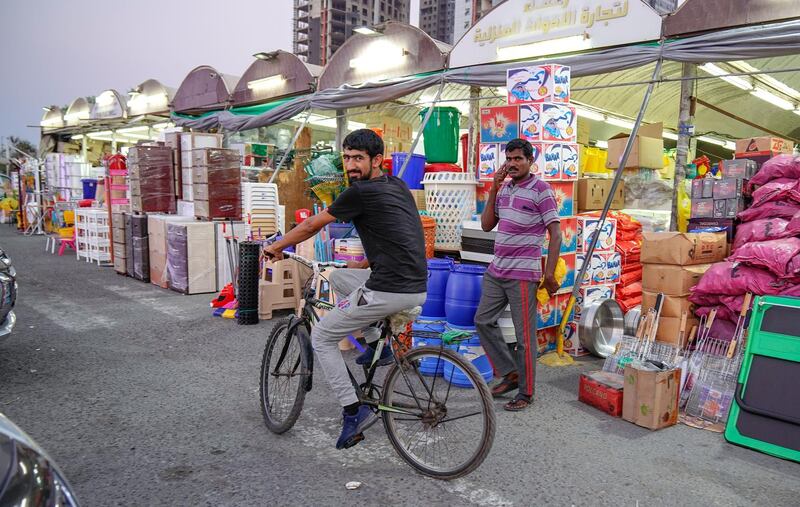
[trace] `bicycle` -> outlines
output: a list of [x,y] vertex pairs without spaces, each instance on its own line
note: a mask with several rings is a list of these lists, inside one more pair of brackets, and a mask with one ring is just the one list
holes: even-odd
[[[440,479],[453,479],[470,473],[484,461],[493,443],[496,424],[490,391],[485,381],[474,366],[453,350],[445,346],[412,348],[401,355],[396,353],[382,384],[376,383],[377,362],[384,346],[402,347],[401,336],[420,311],[416,309],[389,316],[378,324],[382,331],[371,364],[363,367],[365,378],[363,384],[357,381],[348,366],[348,372],[362,404],[371,407],[376,415],[380,414],[391,445],[404,461],[424,475]],[[302,410],[306,394],[312,388],[313,370],[313,354],[310,337],[312,326],[320,319],[315,309],[332,310],[334,306],[317,298],[316,289],[322,267],[342,264],[313,262],[293,254],[284,254],[312,269],[313,273],[304,289],[299,315],[292,315],[277,322],[268,339],[262,361],[260,385],[261,407],[266,426],[274,433],[281,435],[293,427]],[[458,441],[466,442],[465,449],[457,448]],[[454,387],[454,380],[470,387]],[[442,375],[427,376],[432,372],[442,371]]]

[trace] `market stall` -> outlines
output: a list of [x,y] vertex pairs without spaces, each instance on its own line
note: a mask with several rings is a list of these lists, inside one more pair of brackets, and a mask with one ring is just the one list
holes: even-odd
[[177,113],[200,114],[225,108],[230,104],[231,92],[241,77],[221,73],[212,67],[204,65],[196,68],[189,72],[178,88],[170,104],[171,110]]

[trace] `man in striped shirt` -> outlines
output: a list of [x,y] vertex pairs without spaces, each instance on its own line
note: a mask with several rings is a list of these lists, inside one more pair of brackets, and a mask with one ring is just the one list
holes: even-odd
[[[560,251],[561,236],[557,202],[550,185],[530,172],[533,159],[532,146],[526,140],[516,139],[506,145],[506,162],[496,173],[481,219],[483,231],[491,231],[497,225],[494,258],[483,279],[481,300],[475,316],[475,322],[482,346],[486,351],[496,372],[504,377],[492,390],[492,394],[497,397],[518,389],[517,396],[503,407],[507,410],[518,411],[531,405],[534,392],[534,377],[537,348],[536,330],[537,292],[540,281],[551,297],[560,288],[554,274]],[[506,344],[498,325],[498,319],[509,303],[517,339],[515,358]],[[542,249],[547,231],[550,236],[546,266],[542,274]],[[509,176],[511,181],[503,182]]]

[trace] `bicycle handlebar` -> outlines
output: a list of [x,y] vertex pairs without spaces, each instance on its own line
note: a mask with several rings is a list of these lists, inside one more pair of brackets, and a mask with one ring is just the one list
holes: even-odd
[[319,262],[310,260],[291,252],[285,251],[282,254],[286,257],[297,261],[313,269],[315,265],[319,267],[326,267],[330,266],[335,267],[346,267],[346,263],[339,261]]

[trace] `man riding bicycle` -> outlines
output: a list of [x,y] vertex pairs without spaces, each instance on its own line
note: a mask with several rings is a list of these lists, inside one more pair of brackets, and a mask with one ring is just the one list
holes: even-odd
[[[311,331],[312,344],[329,384],[343,407],[344,422],[341,434],[336,444],[337,449],[349,448],[364,439],[362,430],[374,417],[371,407],[361,406],[337,342],[362,328],[367,342],[375,342],[380,336],[378,329],[368,326],[393,314],[424,304],[427,290],[427,271],[423,230],[414,199],[405,183],[401,179],[382,174],[384,143],[376,133],[366,128],[350,132],[343,142],[343,163],[351,186],[341,194],[329,208],[299,224],[280,240],[265,249],[267,255],[276,259],[282,258],[282,251],[311,237],[328,224],[337,220],[354,224],[363,245],[370,269],[357,269],[333,273],[330,282],[335,292],[346,296],[338,299],[336,308],[327,314]],[[381,355],[379,364],[392,362],[388,348]],[[373,355],[374,349],[357,360],[362,363]],[[348,267],[362,267],[349,263]]]

